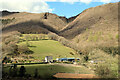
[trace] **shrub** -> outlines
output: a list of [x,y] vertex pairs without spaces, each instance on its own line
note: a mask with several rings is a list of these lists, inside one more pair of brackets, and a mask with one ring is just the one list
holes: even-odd
[[112,35],[110,34],[108,35],[111,40],[113,39]]
[[29,35],[25,35],[24,37],[26,41],[31,40],[31,36]]
[[34,73],[34,77],[37,78],[38,76],[38,69],[36,68]]
[[24,66],[21,66],[21,67],[19,71],[19,76],[21,77],[25,76],[26,70]]
[[111,70],[110,65],[104,64],[100,65],[102,64],[100,64],[96,66],[95,72],[99,77],[104,78],[115,78],[117,76],[114,75],[114,71]]
[[79,39],[80,38],[76,39],[76,43],[79,43]]
[[18,45],[18,51],[21,55],[23,53],[26,54],[32,54],[34,52],[30,50],[26,44],[20,44],[22,45]]
[[119,39],[119,35],[117,33],[116,38],[117,39]]
[[119,51],[118,47],[101,47],[99,48],[109,54],[115,55],[119,53],[118,49]]
[[54,40],[58,40],[59,36],[54,33],[49,33],[48,36],[49,39]]
[[11,62],[11,59],[8,57],[4,57],[4,58],[2,62],[3,63],[7,63]]
[[89,60],[89,56],[87,54],[84,58],[85,61],[88,61]]
[[18,54],[17,49],[18,46],[17,46],[15,42],[11,42],[7,45],[4,45],[4,47],[2,47],[5,53],[11,55],[17,55]]
[[42,40],[42,35],[40,35],[38,36],[39,40]]
[[10,36],[4,39],[5,44],[9,44],[11,42],[15,42],[15,43],[19,42],[19,37],[16,35],[12,35],[14,36]]
[[18,76],[17,71],[18,73],[17,65],[14,64],[14,67],[10,67],[9,71],[9,75],[12,77],[17,77]]
[[15,21],[15,18],[11,18],[13,19],[0,19],[0,20],[4,26],[5,25],[11,23],[14,19]]
[[94,37],[93,38],[95,42],[98,40],[98,35],[94,35]]

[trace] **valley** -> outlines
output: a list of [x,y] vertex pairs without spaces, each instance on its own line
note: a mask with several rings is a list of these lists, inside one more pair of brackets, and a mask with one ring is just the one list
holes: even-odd
[[[118,6],[119,2],[116,3],[111,3],[98,6],[86,9],[81,13],[75,16],[68,18],[51,13],[45,12],[47,13],[36,13],[20,12],[16,12],[2,11],[3,15],[4,16],[0,17],[0,21],[3,23],[2,28],[2,56],[3,56],[2,60],[4,76],[6,76],[6,75],[11,78],[16,77],[14,76],[18,77],[22,74],[26,79],[28,77],[33,78],[36,74],[36,78],[57,79],[53,76],[58,73],[76,74],[80,75],[81,74],[91,74],[96,76],[100,78],[117,78],[119,73],[118,72],[118,67],[119,69],[118,62],[119,53],[118,46],[118,41],[119,37],[118,30],[118,17],[120,16],[118,13]],[[23,68],[23,73],[20,73],[21,68]],[[12,73],[14,74],[10,74],[10,70]]]

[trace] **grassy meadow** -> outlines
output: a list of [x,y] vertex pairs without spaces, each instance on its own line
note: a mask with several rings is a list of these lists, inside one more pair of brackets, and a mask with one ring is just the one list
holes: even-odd
[[[81,66],[74,66],[62,64],[58,65],[60,64],[35,64],[31,65],[24,65],[24,66],[26,69],[26,74],[31,74],[31,76],[34,76],[35,70],[36,69],[38,69],[38,73],[41,78],[50,78],[54,75],[59,72],[66,73],[72,73],[87,74],[93,74],[93,71],[92,71],[85,67]],[[3,71],[9,72],[9,67],[3,69],[6,69]],[[18,65],[17,68],[19,72],[19,68],[23,65]]]
[[[35,59],[44,60],[45,56],[53,56],[53,59],[59,58],[70,57],[75,57],[69,53],[72,52],[76,52],[72,49],[64,46],[62,44],[57,41],[51,40],[41,40],[37,41],[30,41],[27,43],[31,46],[28,48],[34,52],[34,53],[30,55],[33,56]],[[17,45],[19,45],[26,44],[26,42],[22,42]]]

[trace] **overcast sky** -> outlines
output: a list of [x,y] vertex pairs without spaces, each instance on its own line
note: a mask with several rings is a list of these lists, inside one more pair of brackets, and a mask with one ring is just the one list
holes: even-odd
[[60,16],[64,16],[69,17],[74,16],[78,14],[84,10],[88,8],[93,7],[104,4],[112,2],[119,2],[120,0],[0,0],[0,11],[5,10],[12,11],[25,12],[38,13],[45,12],[49,12],[54,13]]

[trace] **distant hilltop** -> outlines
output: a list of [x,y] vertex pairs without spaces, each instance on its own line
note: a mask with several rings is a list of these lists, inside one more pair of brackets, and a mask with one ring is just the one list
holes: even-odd
[[6,16],[11,14],[20,13],[18,12],[10,12],[6,10],[2,10],[4,11],[0,11],[0,14],[2,14],[2,16]]

